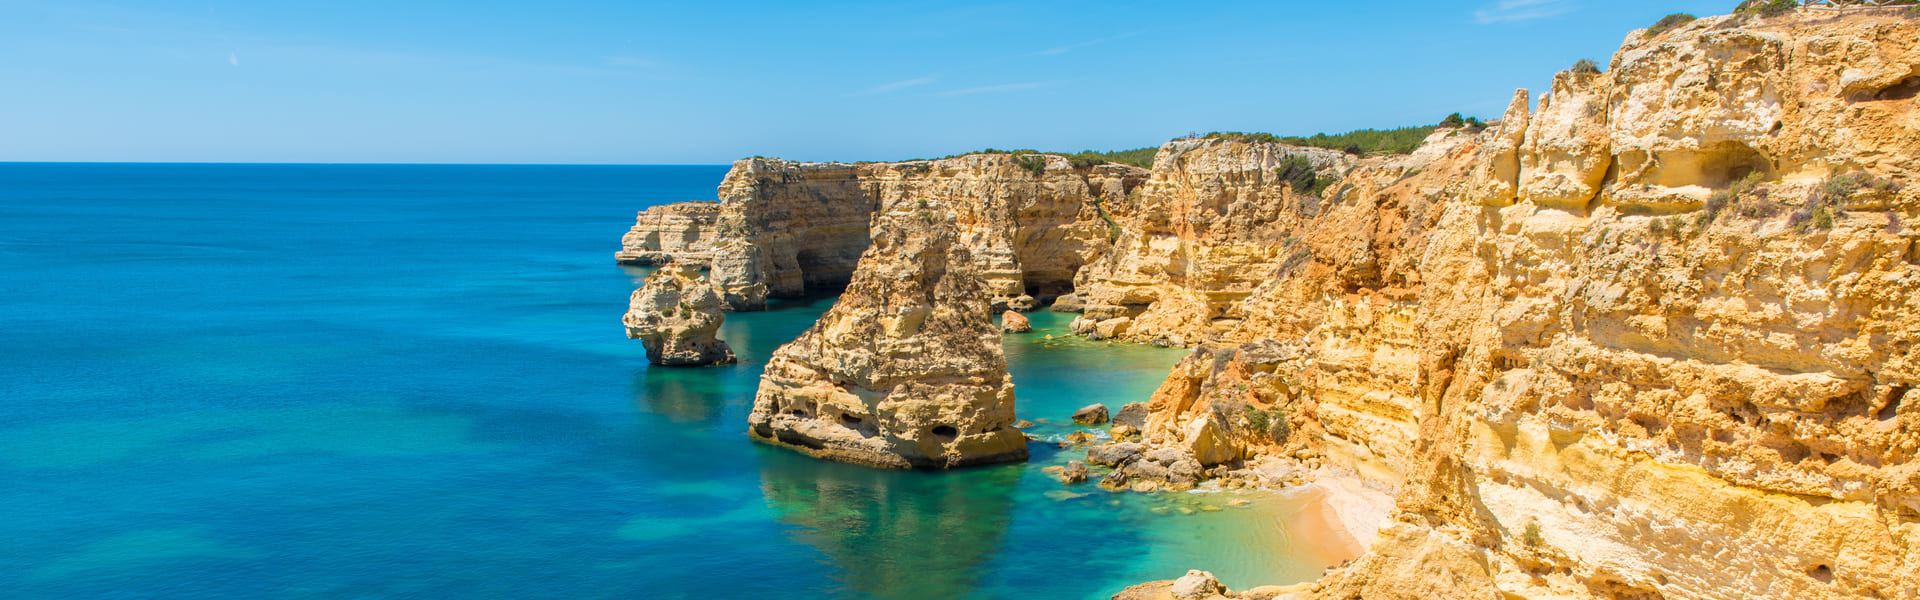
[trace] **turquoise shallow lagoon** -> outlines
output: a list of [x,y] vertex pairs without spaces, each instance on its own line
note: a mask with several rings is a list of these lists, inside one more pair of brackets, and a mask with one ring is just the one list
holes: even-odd
[[[1038,470],[1079,455],[1036,443],[1033,463],[942,473],[889,472],[825,463],[749,442],[743,427],[762,361],[825,310],[832,297],[777,302],[770,312],[731,315],[723,332],[744,363],[725,368],[652,369],[618,322],[642,270],[612,265],[611,252],[639,207],[711,197],[725,167],[126,165],[0,164],[0,506],[0,598],[1104,598],[1126,584],[1208,567],[1234,587],[1306,580],[1319,572],[1311,547],[1283,524],[1292,501],[1278,494],[1110,494],[1089,486],[1063,487]],[[1021,414],[1051,438],[1073,431],[1065,416],[1084,403],[1143,401],[1183,352],[1062,339],[1068,315],[1036,313],[1034,334],[1007,337]],[[1222,507],[1235,496],[1260,499],[1259,508]]]

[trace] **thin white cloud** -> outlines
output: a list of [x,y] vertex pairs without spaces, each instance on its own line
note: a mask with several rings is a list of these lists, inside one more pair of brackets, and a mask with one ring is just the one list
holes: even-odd
[[937,79],[933,77],[920,77],[912,79],[897,81],[876,86],[846,95],[849,97],[874,95],[892,92],[912,87],[934,83]]
[[1570,0],[1500,0],[1476,10],[1474,14],[1474,22],[1480,24],[1489,24],[1524,21],[1550,17],[1568,13],[1578,7]]
[[1048,49],[1030,53],[1029,56],[1040,56],[1064,54],[1074,50],[1132,37],[1140,34],[1142,32],[1136,31],[1116,36],[1092,40]]
[[236,67],[240,66],[240,64],[236,53],[229,52],[228,62],[233,66]]
[[952,97],[988,93],[994,93],[1027,90],[1045,87],[1053,84],[1050,82],[1030,82],[1024,83],[1003,84],[953,90],[931,94],[935,97]]

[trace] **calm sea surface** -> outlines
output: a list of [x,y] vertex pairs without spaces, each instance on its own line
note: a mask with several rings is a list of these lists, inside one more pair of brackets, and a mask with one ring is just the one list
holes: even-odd
[[[1236,494],[1113,495],[1089,486],[1063,487],[1039,471],[1078,454],[1036,443],[1033,463],[942,473],[887,472],[820,462],[749,442],[743,425],[764,359],[811,324],[832,298],[779,302],[768,312],[729,315],[723,334],[744,362],[724,368],[650,369],[639,344],[624,338],[619,318],[644,271],[613,265],[611,254],[640,207],[711,197],[725,167],[130,165],[0,164],[0,541],[0,598],[567,598],[1103,598],[1129,583],[1211,568],[1233,587],[1305,580],[1320,570],[1282,523],[1289,498],[1267,493],[1256,508],[1224,507]],[[1065,417],[1084,403],[1144,401],[1181,351],[1044,338],[1065,330],[1065,315],[1035,314],[1036,333],[1006,338],[1022,417],[1045,422],[1036,433],[1056,438],[1073,430]]]

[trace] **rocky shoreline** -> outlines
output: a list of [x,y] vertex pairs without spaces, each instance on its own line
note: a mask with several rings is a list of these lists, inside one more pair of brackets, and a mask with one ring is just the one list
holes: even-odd
[[[629,254],[701,262],[733,311],[775,297],[859,281],[853,260],[879,243],[890,207],[938,206],[953,216],[952,242],[984,287],[970,303],[984,335],[1000,335],[987,314],[1045,307],[1080,313],[1072,329],[1091,339],[1194,348],[1140,410],[1119,406],[1110,442],[1090,446],[1083,465],[1058,465],[1060,477],[1140,492],[1227,485],[1287,486],[1344,472],[1394,494],[1393,510],[1376,529],[1329,508],[1363,553],[1314,583],[1232,592],[1200,573],[1127,591],[1117,598],[1920,598],[1920,298],[1920,166],[1920,22],[1884,10],[1840,14],[1706,17],[1654,34],[1632,32],[1608,64],[1559,73],[1536,105],[1523,90],[1490,128],[1441,128],[1411,155],[1358,157],[1233,134],[1162,145],[1151,169],[1073,166],[1063,156],[984,154],[929,161],[851,165],[748,159],[733,166],[711,227],[679,208],[643,215]],[[1317,182],[1305,190],[1282,175],[1304,162]],[[842,304],[886,303],[855,285]]]

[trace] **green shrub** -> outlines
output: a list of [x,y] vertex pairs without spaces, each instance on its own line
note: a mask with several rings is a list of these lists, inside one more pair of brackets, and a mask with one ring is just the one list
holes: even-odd
[[1047,160],[1044,155],[1034,154],[1023,154],[1015,157],[1016,163],[1036,177],[1043,176],[1047,166]]
[[1134,149],[1103,152],[1086,150],[1070,156],[1069,158],[1075,168],[1083,168],[1108,163],[1114,163],[1151,168],[1158,149],[1157,147],[1146,147]]
[[1597,63],[1589,59],[1581,59],[1572,66],[1571,70],[1576,73],[1585,74],[1598,74],[1602,72]]
[[1264,143],[1282,143],[1281,139],[1273,134],[1258,132],[1253,133],[1239,132],[1216,132],[1207,133],[1202,139],[1221,139],[1231,141],[1238,141]]
[[1436,130],[1438,126],[1418,126],[1382,130],[1374,129],[1362,129],[1334,135],[1322,133],[1307,137],[1292,136],[1279,138],[1281,142],[1301,146],[1317,147],[1342,151],[1356,155],[1364,155],[1376,152],[1396,154],[1407,154],[1413,152],[1429,136]]
[[1270,429],[1270,419],[1268,414],[1249,405],[1244,407],[1247,419],[1254,430],[1264,432]]
[[1245,405],[1243,409],[1247,420],[1252,430],[1261,434],[1276,443],[1284,442],[1290,431],[1284,412],[1280,407],[1274,407],[1268,411],[1262,411],[1250,405]]
[[1542,531],[1538,521],[1532,521],[1525,527],[1522,539],[1523,543],[1530,548],[1537,547],[1544,542]]
[[1834,224],[1832,210],[1825,206],[1813,209],[1811,222],[1814,227],[1821,229],[1831,229]]
[[1647,29],[1643,34],[1647,37],[1652,37],[1673,29],[1687,24],[1697,20],[1697,17],[1686,13],[1677,13],[1666,16]]
[[1457,112],[1449,115],[1438,125],[1442,128],[1460,128],[1465,126],[1465,122],[1463,116]]
[[1765,18],[1777,17],[1794,12],[1801,5],[1801,0],[1748,0],[1736,9],[1736,13],[1755,14]]
[[1300,156],[1284,159],[1274,173],[1276,178],[1287,183],[1298,194],[1319,195],[1336,182],[1338,178],[1319,176],[1308,159]]

